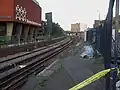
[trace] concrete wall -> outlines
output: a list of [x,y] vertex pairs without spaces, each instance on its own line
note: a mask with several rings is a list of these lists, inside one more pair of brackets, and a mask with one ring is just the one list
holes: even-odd
[[7,25],[6,33],[6,37],[7,35],[9,39],[7,40],[11,40],[13,28],[14,23],[7,23],[6,27]]

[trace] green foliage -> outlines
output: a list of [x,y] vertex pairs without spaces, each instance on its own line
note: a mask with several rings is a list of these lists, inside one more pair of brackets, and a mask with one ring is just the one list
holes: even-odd
[[64,31],[60,26],[58,23],[52,23],[52,34],[51,32],[52,37],[59,37],[64,35],[63,31],[64,33]]
[[[58,23],[53,22],[52,25],[52,29],[51,36],[54,37],[60,37],[64,35],[64,30],[62,29]],[[46,37],[49,33],[49,31],[47,29],[47,25],[48,24],[44,24],[44,35],[46,35]],[[45,23],[45,21],[43,22]]]

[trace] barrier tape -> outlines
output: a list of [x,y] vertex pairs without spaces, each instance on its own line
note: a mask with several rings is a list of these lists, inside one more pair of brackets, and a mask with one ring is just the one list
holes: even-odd
[[117,68],[113,68],[111,69],[107,69],[97,73],[96,74],[92,76],[80,83],[68,90],[78,90],[86,86],[99,79],[103,77],[107,74],[112,70],[116,69]]

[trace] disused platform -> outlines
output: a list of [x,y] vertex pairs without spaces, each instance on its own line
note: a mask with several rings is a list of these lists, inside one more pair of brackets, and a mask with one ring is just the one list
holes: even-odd
[[[26,84],[21,90],[67,90],[73,86],[84,80],[93,75],[93,74],[98,72],[104,69],[103,66],[103,59],[100,57],[96,59],[94,58],[90,59],[86,58],[84,59],[80,57],[81,52],[82,54],[82,49],[85,44],[83,41],[78,41],[80,42],[75,41],[77,42],[67,50],[57,57],[55,59],[57,60],[51,67],[46,70],[41,74],[36,76],[32,76]],[[104,79],[101,79],[89,85],[82,89],[80,90],[104,90]]]

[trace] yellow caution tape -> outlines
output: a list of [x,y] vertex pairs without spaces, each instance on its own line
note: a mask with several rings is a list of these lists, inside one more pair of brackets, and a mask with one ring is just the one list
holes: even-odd
[[97,80],[101,78],[102,77],[103,77],[107,74],[112,70],[116,68],[111,68],[113,69],[102,70],[104,71],[99,72],[92,76],[80,83],[68,90],[78,90],[84,87]]
[[118,29],[118,32],[120,32],[120,29]]

